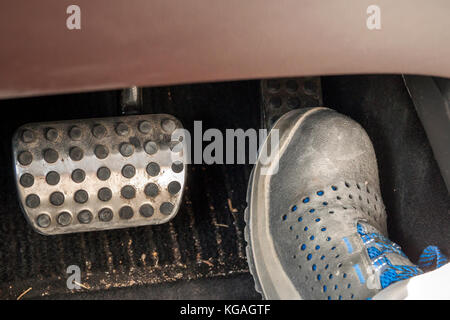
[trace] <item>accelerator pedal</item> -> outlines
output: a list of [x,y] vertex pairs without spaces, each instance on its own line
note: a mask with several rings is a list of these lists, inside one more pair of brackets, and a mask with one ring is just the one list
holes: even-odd
[[26,124],[16,130],[12,141],[16,183],[21,206],[28,221],[37,232],[47,235],[62,234],[160,224],[167,222],[175,216],[180,206],[186,175],[186,162],[183,157],[183,149],[180,142],[170,141],[173,130],[182,128],[181,122],[171,115],[163,114],[142,115]]
[[301,77],[299,78],[289,78],[267,79],[261,80],[262,110],[262,124],[264,128],[271,129],[275,122],[284,114],[292,110],[304,108],[319,107],[323,105],[322,96],[321,81],[320,77]]

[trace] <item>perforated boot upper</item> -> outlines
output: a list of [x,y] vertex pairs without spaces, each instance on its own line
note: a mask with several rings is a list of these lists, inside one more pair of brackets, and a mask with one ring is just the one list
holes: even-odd
[[[381,199],[375,153],[371,141],[362,127],[352,120],[329,109],[322,108],[314,110],[301,117],[290,132],[292,138],[281,152],[278,172],[269,179],[269,206],[270,232],[277,255],[288,277],[303,299],[368,299],[382,289],[380,275],[384,270],[385,266],[376,267],[368,253],[369,244],[365,242],[359,228],[369,229],[367,233],[378,234],[384,239],[387,235],[385,207]],[[410,266],[414,266],[406,257],[390,251],[392,263]]]

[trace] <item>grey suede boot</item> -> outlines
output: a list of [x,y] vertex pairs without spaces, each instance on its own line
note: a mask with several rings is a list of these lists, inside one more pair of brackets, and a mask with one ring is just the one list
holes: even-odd
[[290,111],[277,121],[260,153],[267,152],[271,134],[278,130],[279,136],[279,159],[266,166],[259,160],[254,167],[249,184],[246,223],[247,253],[250,269],[255,279],[257,289],[266,299],[368,299],[391,283],[422,272],[401,252],[399,247],[387,239],[386,216],[384,204],[381,198],[376,157],[372,144],[367,134],[359,124],[347,117],[327,108],[314,108]]

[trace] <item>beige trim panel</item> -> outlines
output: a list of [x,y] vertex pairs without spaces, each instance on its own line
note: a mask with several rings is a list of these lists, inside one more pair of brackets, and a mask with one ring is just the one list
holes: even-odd
[[[366,73],[406,73],[450,77],[450,1],[446,0],[276,0],[232,0],[222,1],[200,0],[181,1],[171,0],[115,0],[103,1],[81,0],[73,1],[51,0],[45,1],[7,0],[0,3],[0,98],[127,87],[134,85],[148,86],[211,81],[294,76]],[[75,3],[81,7],[81,30],[67,30],[66,25],[66,7]],[[370,31],[366,26],[367,6],[377,4],[381,9],[381,30]]]

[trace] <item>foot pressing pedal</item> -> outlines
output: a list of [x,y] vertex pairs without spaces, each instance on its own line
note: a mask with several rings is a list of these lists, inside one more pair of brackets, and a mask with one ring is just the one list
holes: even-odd
[[144,115],[25,124],[15,132],[12,142],[16,184],[21,205],[26,218],[37,232],[48,235],[112,229],[165,223],[175,216],[179,208],[185,183],[186,167],[180,142],[171,142],[171,134],[175,129],[182,128],[181,122],[171,115],[161,114]]

